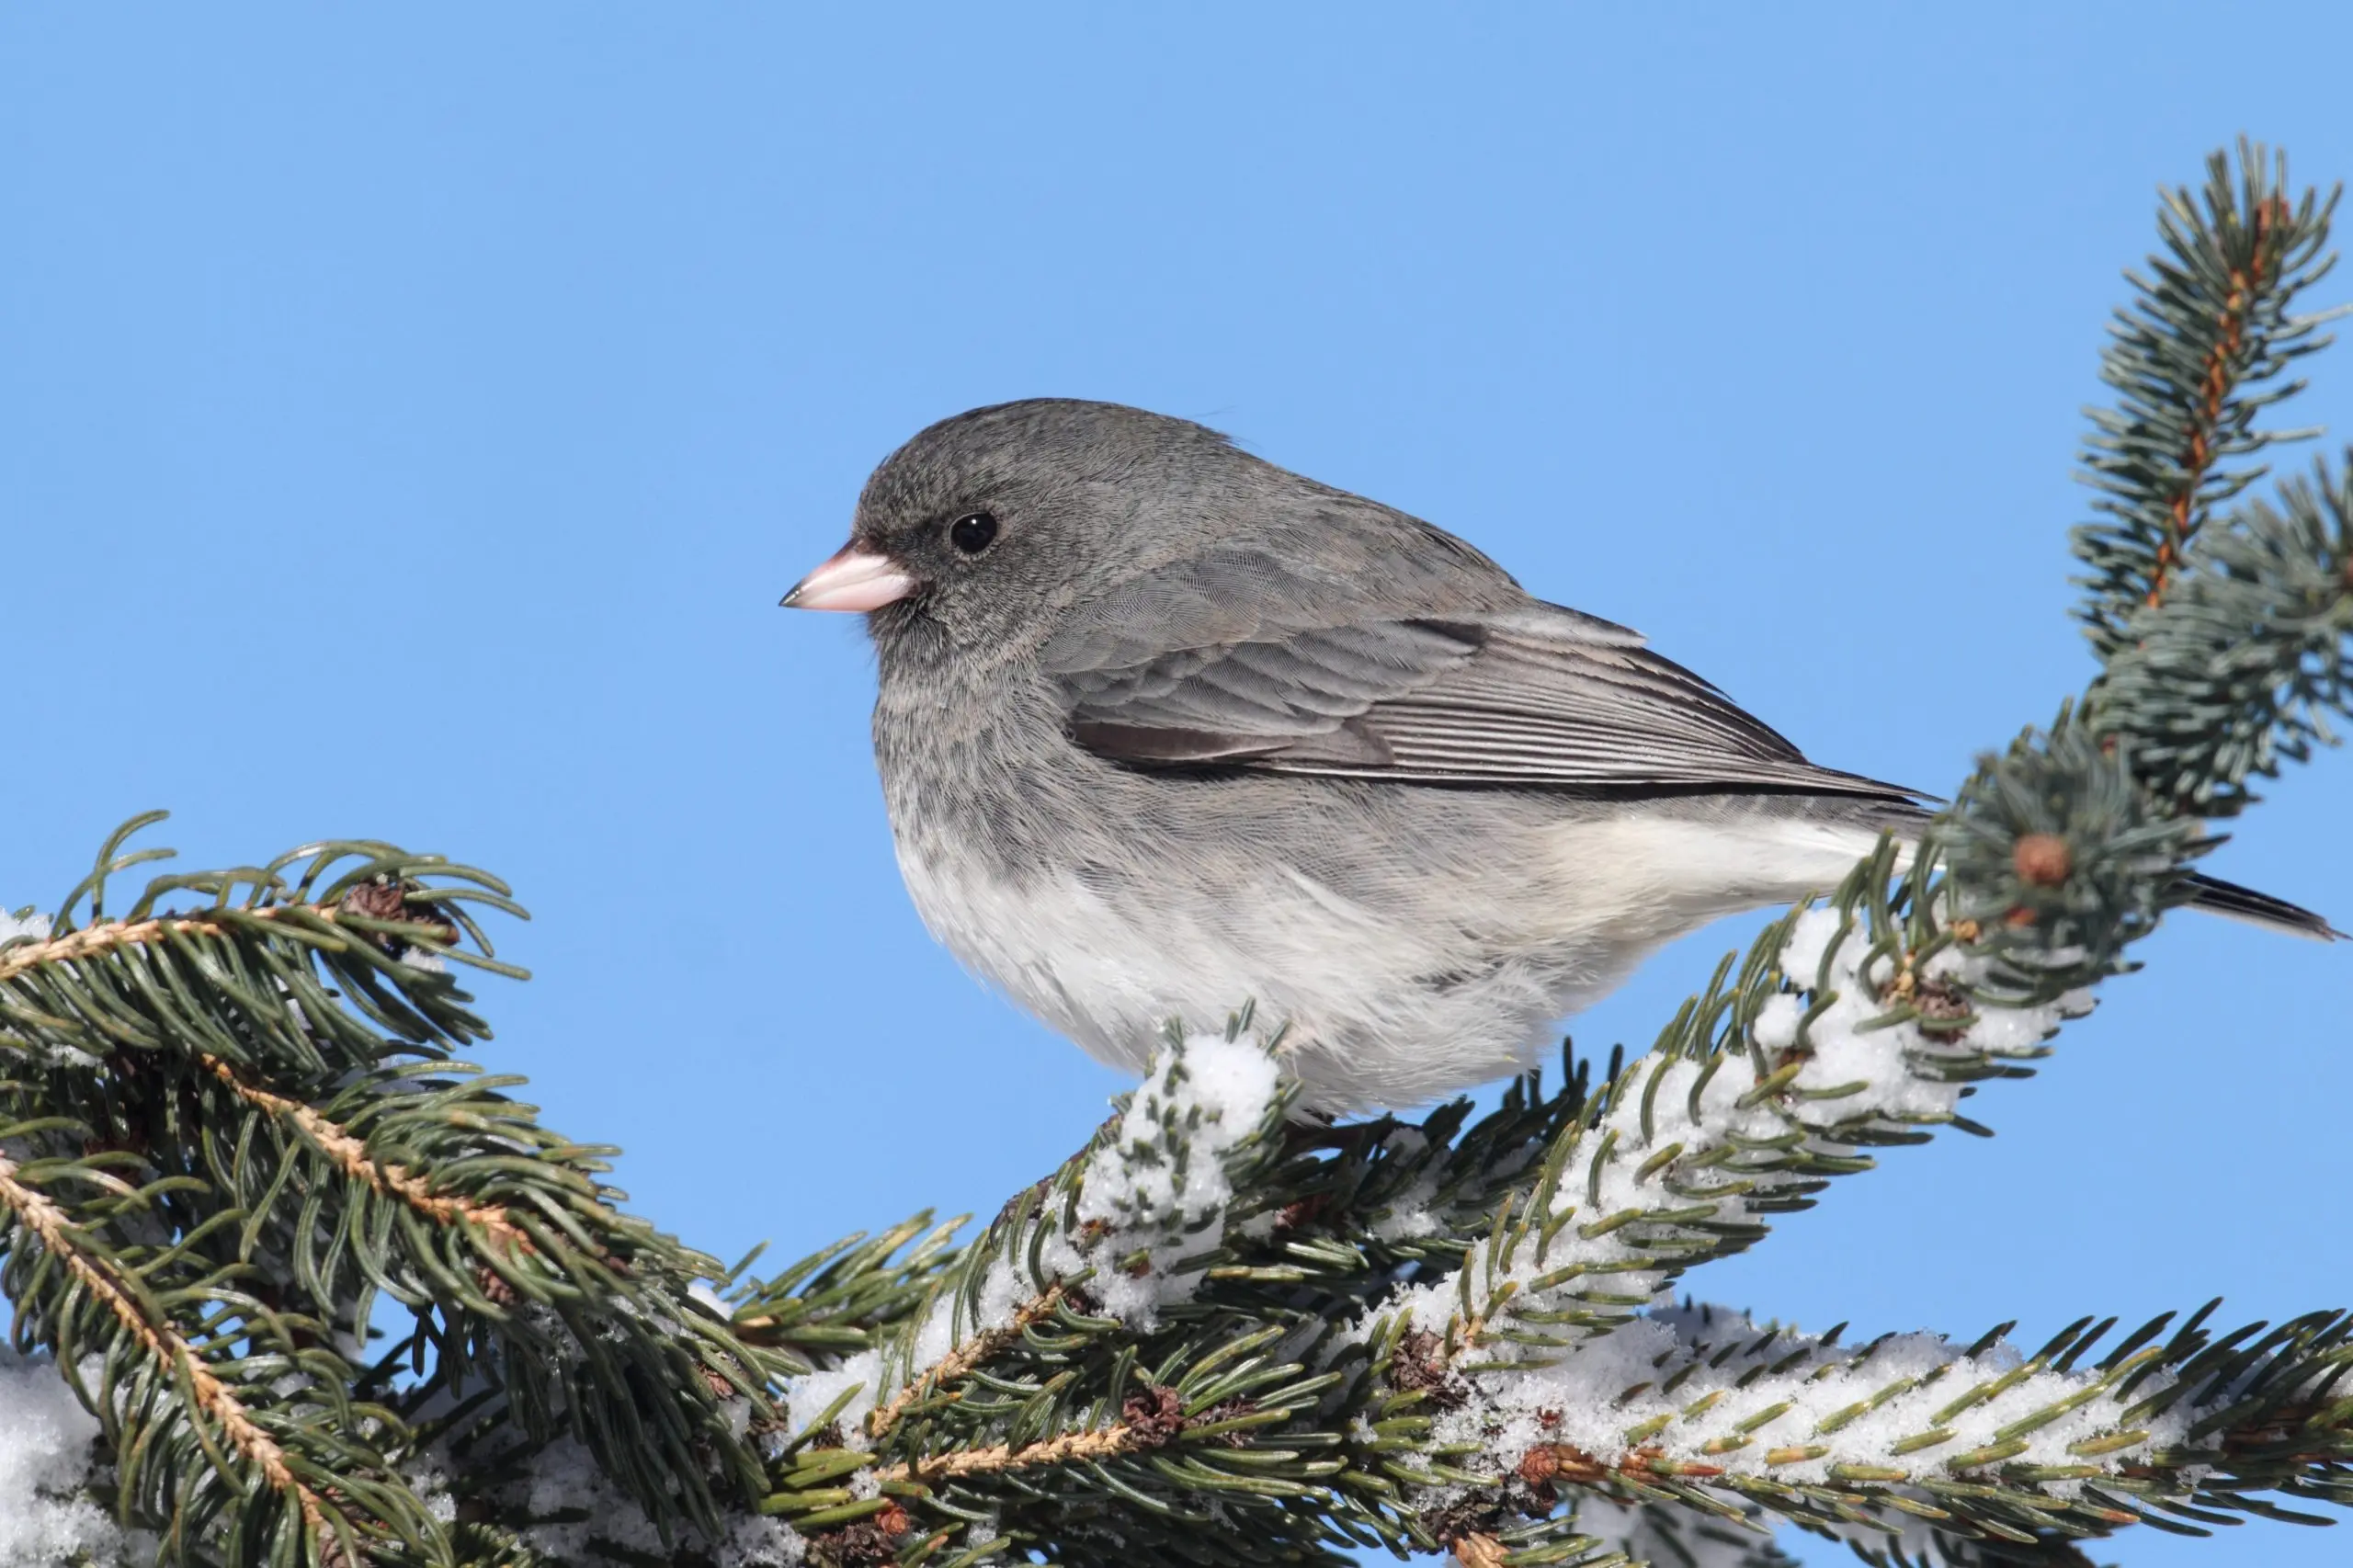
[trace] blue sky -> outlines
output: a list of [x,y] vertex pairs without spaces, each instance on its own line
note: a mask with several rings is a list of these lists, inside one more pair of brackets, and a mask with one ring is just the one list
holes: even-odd
[[[2352,19],[2340,6],[2277,5],[2228,26],[2188,6],[1908,9],[1192,7],[1151,18],[1098,9],[518,5],[383,8],[12,6],[0,14],[0,619],[11,653],[0,903],[54,900],[118,820],[156,804],[191,862],[246,861],[317,835],[380,835],[495,868],[537,914],[505,947],[538,978],[486,987],[494,1066],[524,1072],[556,1126],[627,1147],[620,1176],[642,1209],[722,1255],[770,1236],[783,1256],[926,1206],[989,1211],[1082,1140],[1121,1082],[968,981],[924,935],[898,885],[866,741],[871,664],[855,623],[777,611],[781,590],[839,541],[865,472],[921,424],[972,404],[1040,392],[1111,398],[1210,421],[1272,460],[1413,510],[1475,540],[1541,594],[1639,627],[1829,763],[1937,790],[2084,680],[2063,534],[2086,508],[2069,470],[2107,314],[2152,238],[2153,189],[2242,130],[2286,144],[2307,179],[2353,176]],[[2182,917],[2039,1078],[1977,1101],[2000,1137],[1903,1151],[1696,1288],[1805,1324],[1976,1332],[2008,1316],[2038,1340],[2084,1311],[2143,1315],[2227,1292],[2230,1318],[2277,1317],[2353,1297],[2338,1210],[2353,954]],[[2279,785],[2214,863],[2222,872],[2353,918],[2353,760],[2333,755]],[[1581,1041],[1644,1043],[1737,929],[1687,941],[1574,1027]],[[2214,1544],[2131,1535],[2108,1553],[2129,1563],[2341,1562],[2353,1537],[2256,1523]],[[2353,430],[2353,349],[2338,350],[2294,417]]]

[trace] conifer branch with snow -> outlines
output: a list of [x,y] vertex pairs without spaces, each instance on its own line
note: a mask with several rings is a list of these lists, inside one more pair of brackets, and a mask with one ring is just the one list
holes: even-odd
[[[2353,1321],[2340,1311],[2221,1333],[2209,1307],[2133,1329],[2086,1319],[2035,1350],[1911,1333],[1856,1344],[1675,1300],[1692,1270],[1749,1245],[1889,1149],[1982,1127],[1974,1095],[2024,1077],[2184,891],[2184,872],[2258,779],[2310,755],[2353,692],[2353,481],[2333,468],[2244,500],[2289,364],[2325,343],[2296,297],[2326,270],[2329,207],[2249,148],[2165,208],[2162,256],[2108,354],[2120,408],[2098,418],[2087,458],[2102,516],[2077,535],[2100,677],[2050,725],[1983,759],[1910,866],[1889,846],[1722,965],[1642,1056],[1523,1081],[1475,1121],[1467,1105],[1333,1126],[1293,1115],[1274,1019],[1188,1020],[1088,1146],[972,1233],[923,1217],[756,1278],[629,1216],[601,1179],[608,1150],[568,1141],[458,1055],[488,1040],[458,972],[506,973],[474,911],[519,912],[488,874],[373,842],[310,846],[262,866],[155,880],[127,910],[108,909],[131,824],[53,914],[0,926],[0,1268],[20,1355],[0,1365],[0,1564],[419,1563],[467,1568],[638,1564],[1338,1563],[1354,1549],[1449,1552],[1462,1565],[1783,1564],[1767,1527],[1788,1520],[1881,1563],[2082,1563],[2082,1540],[2353,1502]],[[386,1301],[411,1324],[392,1345],[368,1343]]]

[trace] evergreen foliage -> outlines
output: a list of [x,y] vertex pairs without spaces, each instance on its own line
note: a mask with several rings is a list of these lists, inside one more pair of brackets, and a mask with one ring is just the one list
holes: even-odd
[[477,913],[521,914],[489,874],[376,842],[311,845],[263,865],[156,880],[115,914],[132,822],[46,921],[23,912],[0,947],[0,1267],[19,1352],[49,1358],[97,1424],[83,1496],[121,1527],[88,1563],[496,1565],[808,1562],[868,1565],[1340,1563],[1353,1551],[1447,1551],[1465,1566],[1787,1562],[1760,1526],[1791,1520],[1881,1563],[2086,1563],[2082,1543],[2135,1523],[2195,1533],[2223,1518],[2353,1502],[2353,1318],[2341,1311],[2222,1331],[2209,1306],[2131,1329],[2085,1319],[2030,1354],[1907,1335],[1858,1345],[1669,1300],[1688,1271],[1749,1246],[1889,1147],[1985,1129],[1960,1108],[1985,1083],[2021,1078],[2183,892],[2184,872],[2261,778],[2307,756],[2353,694],[2353,478],[2331,466],[2245,501],[2290,364],[2326,342],[2294,300],[2326,270],[2330,201],[2287,193],[2284,165],[2245,146],[2161,210],[2164,250],[2117,324],[2085,461],[2100,516],[2075,534],[2099,677],[2051,723],[1982,758],[1915,863],[1884,846],[1822,904],[1793,912],[1720,968],[1636,1059],[1565,1057],[1552,1087],[1530,1075],[1475,1120],[1468,1104],[1335,1126],[1297,1119],[1247,1008],[1220,1031],[1172,1034],[1151,1075],[1084,1149],[975,1233],[924,1216],[761,1277],[708,1257],[623,1210],[601,1178],[612,1150],[571,1142],[460,1055],[488,1040],[460,970],[506,974]]

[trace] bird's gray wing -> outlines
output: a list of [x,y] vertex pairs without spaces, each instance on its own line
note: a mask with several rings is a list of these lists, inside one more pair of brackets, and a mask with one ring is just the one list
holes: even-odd
[[1809,764],[1793,745],[1702,678],[1645,648],[1637,633],[1577,612],[1523,599],[1507,608],[1297,626],[1249,608],[1200,604],[1176,619],[1199,631],[1248,629],[1230,638],[1187,634],[1184,646],[1142,654],[1156,629],[1130,616],[1119,639],[1048,648],[1047,667],[1063,684],[1072,739],[1097,755],[1139,767],[1227,766],[1290,773],[1429,783],[1617,791],[1699,790],[1832,793],[1909,801],[1911,790]]

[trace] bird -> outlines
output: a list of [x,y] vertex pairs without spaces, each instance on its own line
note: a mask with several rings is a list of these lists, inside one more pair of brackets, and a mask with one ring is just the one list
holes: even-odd
[[[1142,1072],[1172,1019],[1209,1028],[1244,1005],[1284,1026],[1281,1051],[1305,1111],[1331,1116],[1410,1108],[1527,1068],[1563,1020],[1614,989],[1654,949],[1716,918],[1832,890],[1884,834],[1915,841],[1933,812],[1920,791],[1809,762],[1789,740],[1622,625],[1538,598],[1469,542],[1406,513],[1280,468],[1200,424],[1117,403],[1043,397],[974,408],[926,427],[878,465],[857,498],[849,541],[784,596],[785,607],[863,613],[876,655],[873,749],[904,882],[927,927],[967,968],[1103,1062]],[[2334,935],[2317,915],[2249,890],[2202,879],[2198,903],[2311,937]]]

